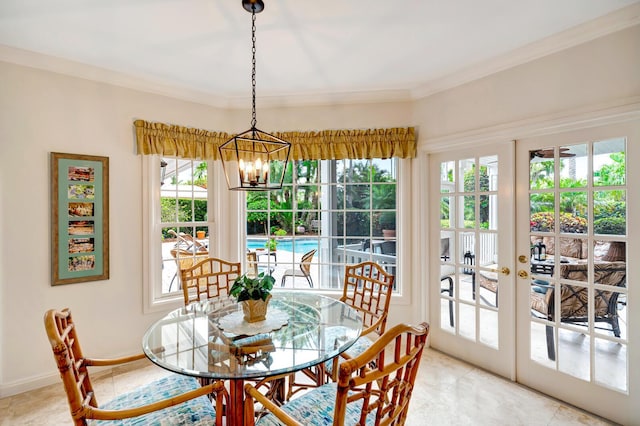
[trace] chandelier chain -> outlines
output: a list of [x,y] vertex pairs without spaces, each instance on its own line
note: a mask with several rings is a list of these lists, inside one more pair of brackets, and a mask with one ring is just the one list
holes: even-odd
[[256,24],[255,3],[252,6],[252,73],[251,77],[252,81],[252,117],[251,124],[252,128],[255,128],[257,124],[256,111],[256,35],[255,37],[256,29]]

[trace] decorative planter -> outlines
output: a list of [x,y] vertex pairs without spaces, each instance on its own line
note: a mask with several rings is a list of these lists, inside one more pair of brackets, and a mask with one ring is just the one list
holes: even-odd
[[243,308],[245,322],[246,321],[250,323],[261,321],[265,321],[266,317],[268,304],[272,296],[269,295],[266,301],[260,300],[246,300],[241,302]]
[[304,226],[300,225],[301,226],[297,226],[296,231],[296,232],[300,234],[304,234],[306,232],[306,228]]
[[382,231],[384,239],[394,239],[396,236],[396,231],[395,229],[391,230],[386,229],[382,229]]

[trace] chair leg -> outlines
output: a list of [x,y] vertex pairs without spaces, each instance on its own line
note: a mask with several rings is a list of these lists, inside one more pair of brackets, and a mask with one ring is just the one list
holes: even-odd
[[285,282],[287,275],[284,275],[281,280],[281,287],[284,287],[285,286]]
[[[441,289],[441,293],[445,292],[449,294],[450,297],[454,296],[453,295],[453,281],[452,277],[448,276],[441,278],[441,283],[444,279],[445,280],[449,282],[448,288]],[[449,314],[450,326],[454,328],[454,325],[453,300],[449,300]]]
[[309,284],[310,288],[313,288],[313,284],[312,280],[310,276],[305,276],[305,277],[307,280]]
[[555,354],[554,335],[554,330],[552,326],[548,325],[546,327],[546,336],[547,344],[548,358],[554,362],[556,358]]
[[614,336],[616,337],[620,337],[621,333],[619,325],[618,316],[616,315],[611,318],[610,322]]

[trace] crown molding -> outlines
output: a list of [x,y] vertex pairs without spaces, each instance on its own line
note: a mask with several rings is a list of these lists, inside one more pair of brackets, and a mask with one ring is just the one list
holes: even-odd
[[413,99],[420,99],[496,73],[587,42],[606,35],[640,24],[640,1],[631,5],[572,28],[516,49],[505,54],[485,61],[480,62],[452,74],[430,82],[414,89],[411,93]]
[[222,108],[229,108],[229,103],[227,99],[190,88],[177,86],[173,83],[164,80],[138,76],[121,72],[113,71],[79,62],[0,44],[0,61],[6,62],[60,74],[135,90],[207,105]]

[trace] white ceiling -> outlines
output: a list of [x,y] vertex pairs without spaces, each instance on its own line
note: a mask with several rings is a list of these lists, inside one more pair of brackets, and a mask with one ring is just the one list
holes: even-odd
[[[417,98],[544,55],[639,22],[640,4],[637,0],[364,0],[265,0],[265,11],[257,15],[257,98],[262,99],[322,99],[327,100]],[[251,15],[242,8],[240,0],[0,0],[0,60],[13,62],[214,104],[245,102],[250,95],[251,46],[250,41]]]

